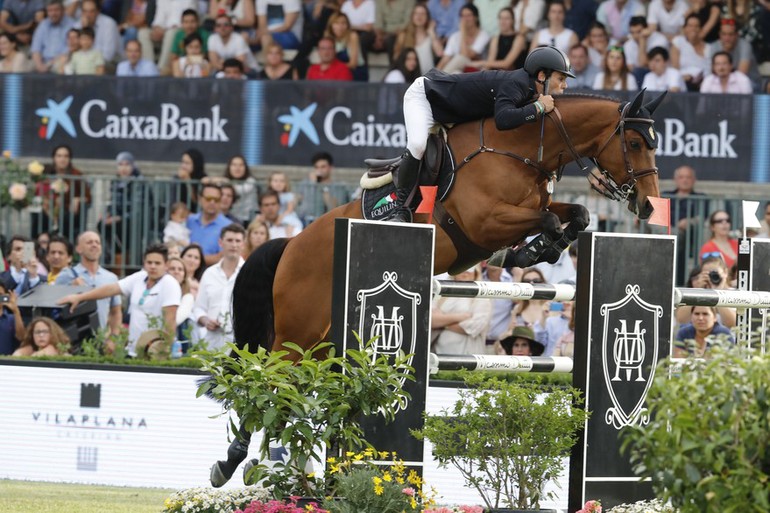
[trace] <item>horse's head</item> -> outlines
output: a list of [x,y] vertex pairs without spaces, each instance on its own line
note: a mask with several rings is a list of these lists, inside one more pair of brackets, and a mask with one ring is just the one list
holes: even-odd
[[601,184],[605,195],[619,201],[628,201],[628,209],[644,220],[651,215],[653,208],[648,198],[660,196],[657,168],[655,164],[655,151],[658,145],[658,138],[653,126],[652,115],[665,96],[665,92],[647,104],[644,104],[644,89],[631,102],[623,103],[618,108],[620,116],[615,128],[599,147],[593,159],[603,176],[597,177]]

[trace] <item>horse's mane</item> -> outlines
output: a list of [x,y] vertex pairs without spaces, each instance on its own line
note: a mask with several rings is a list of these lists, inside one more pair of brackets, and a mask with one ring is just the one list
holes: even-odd
[[603,95],[588,93],[574,93],[568,92],[554,98],[558,100],[585,99],[586,100],[609,101],[620,104],[622,100],[614,97]]

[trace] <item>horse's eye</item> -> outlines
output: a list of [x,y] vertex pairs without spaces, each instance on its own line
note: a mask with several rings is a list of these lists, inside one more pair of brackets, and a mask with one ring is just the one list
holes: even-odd
[[641,147],[639,141],[633,140],[635,141],[630,141],[630,147],[635,150],[639,150]]

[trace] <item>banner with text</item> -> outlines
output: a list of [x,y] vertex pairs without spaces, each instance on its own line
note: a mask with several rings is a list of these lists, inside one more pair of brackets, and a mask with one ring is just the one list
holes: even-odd
[[[259,82],[207,79],[184,80],[168,78],[134,79],[99,77],[15,75],[13,81],[5,80],[4,142],[7,147],[24,156],[48,156],[56,144],[72,145],[76,158],[111,159],[121,150],[133,151],[140,160],[177,161],[185,150],[193,146],[203,152],[207,162],[225,162],[234,154],[244,153],[251,164],[308,166],[313,153],[326,150],[334,156],[337,167],[362,168],[365,158],[398,156],[407,144],[402,103],[405,85],[299,81]],[[770,117],[770,102],[764,102],[762,96],[681,93],[669,94],[655,114],[655,128],[661,137],[656,159],[662,179],[672,178],[674,169],[685,164],[696,168],[700,180],[765,181],[766,173],[757,172],[770,166],[770,153],[764,148],[770,127],[760,121]],[[573,164],[567,168],[567,175],[579,173]],[[630,93],[613,92],[609,94],[631,97]],[[660,93],[647,93],[648,101]]]
[[226,161],[231,156],[240,152],[244,101],[242,81],[205,79],[195,80],[173,80],[161,78],[130,79],[111,77],[41,76],[25,75],[23,103],[20,122],[23,154],[28,155],[49,155],[55,145],[66,144],[72,147],[75,158],[113,159],[120,151],[132,151],[140,160],[171,161],[178,160],[184,151],[192,147],[199,149],[209,161]]
[[266,83],[263,112],[263,153],[262,163],[284,165],[310,165],[312,154],[325,150],[334,156],[336,166],[363,168],[365,158],[385,158],[397,156],[402,153],[406,143],[402,103],[405,86],[328,82],[321,83],[307,82],[275,83]]

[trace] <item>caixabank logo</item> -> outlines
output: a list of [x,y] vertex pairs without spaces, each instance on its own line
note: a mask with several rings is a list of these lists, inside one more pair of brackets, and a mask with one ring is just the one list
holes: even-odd
[[321,144],[317,125],[322,128],[321,132],[327,143],[336,146],[344,146],[382,148],[403,148],[406,144],[406,137],[405,126],[401,123],[387,123],[379,122],[375,115],[369,113],[359,119],[358,113],[345,106],[335,106],[326,111],[319,126],[314,123],[313,118],[319,107],[318,103],[313,103],[303,109],[292,104],[289,108],[289,113],[279,115],[276,119],[280,125],[281,133],[279,138],[281,146],[285,148],[292,148],[300,140],[300,136],[304,136],[308,141],[317,146]]
[[231,139],[227,132],[228,119],[222,117],[220,105],[215,105],[197,115],[185,115],[177,104],[169,102],[146,106],[147,112],[137,113],[124,106],[118,106],[104,99],[92,98],[79,105],[76,97],[70,95],[60,101],[48,98],[45,106],[34,110],[41,122],[36,133],[40,139],[51,140],[60,130],[73,139],[80,137],[95,139],[150,140],[173,140],[197,142],[227,142]]

